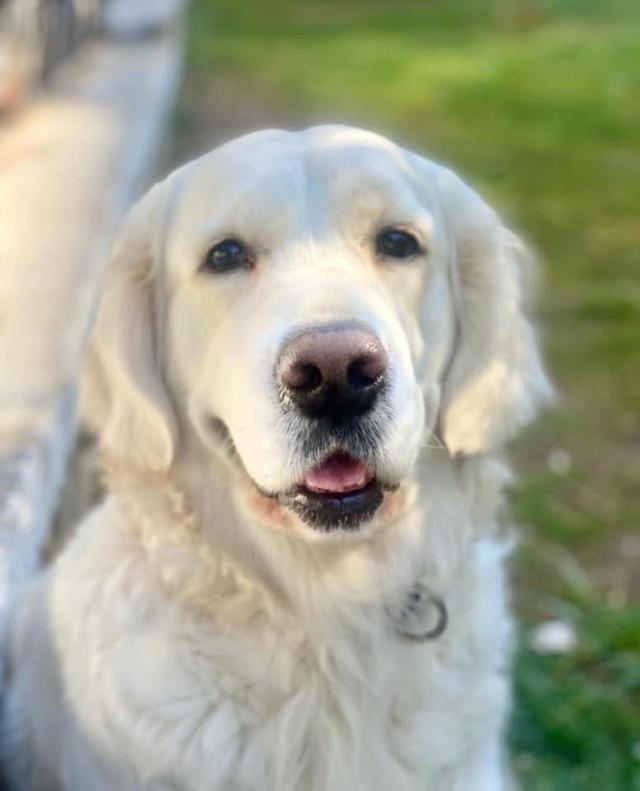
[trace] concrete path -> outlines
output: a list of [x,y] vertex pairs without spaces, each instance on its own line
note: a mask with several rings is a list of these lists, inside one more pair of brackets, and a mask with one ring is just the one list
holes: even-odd
[[37,563],[53,518],[68,451],[73,442],[76,384],[81,356],[95,306],[101,272],[114,232],[125,210],[149,182],[178,87],[181,46],[174,26],[160,34],[156,23],[153,35],[99,41],[85,46],[59,74],[52,89],[0,132],[0,642],[14,587],[31,574]]

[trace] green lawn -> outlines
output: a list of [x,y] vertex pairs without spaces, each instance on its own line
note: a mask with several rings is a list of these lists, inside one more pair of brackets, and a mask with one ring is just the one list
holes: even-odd
[[[557,408],[524,437],[513,454],[522,476],[512,495],[514,519],[523,529],[523,543],[514,561],[517,604],[523,629],[516,665],[516,705],[511,731],[512,752],[525,788],[540,791],[633,791],[640,787],[640,563],[637,532],[640,519],[640,4],[637,0],[421,0],[324,0],[271,0],[192,0],[186,81],[176,123],[179,157],[236,132],[268,125],[302,126],[318,121],[347,121],[374,128],[453,166],[482,190],[539,251],[544,273],[540,315],[551,372],[561,396]],[[561,657],[539,656],[527,647],[528,629],[549,616],[570,620],[578,631],[578,647]],[[564,469],[554,471],[548,460],[553,453],[564,461]]]

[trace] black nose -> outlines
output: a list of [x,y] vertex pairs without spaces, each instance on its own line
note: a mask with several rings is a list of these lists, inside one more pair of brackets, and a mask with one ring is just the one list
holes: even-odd
[[386,353],[381,343],[374,335],[361,328],[330,325],[314,329],[297,336],[283,347],[277,364],[276,375],[282,399],[285,403],[294,405],[309,418],[328,418],[337,423],[341,423],[363,414],[373,406],[378,395],[384,386],[388,363]]

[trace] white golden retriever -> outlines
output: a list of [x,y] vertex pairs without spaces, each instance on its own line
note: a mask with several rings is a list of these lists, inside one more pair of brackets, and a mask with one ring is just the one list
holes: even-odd
[[180,169],[150,191],[132,211],[113,254],[97,324],[88,400],[99,430],[110,495],[87,519],[48,573],[26,592],[13,630],[5,739],[13,786],[20,791],[130,791],[141,789],[203,791],[500,791],[509,785],[502,744],[509,694],[510,625],[502,569],[505,550],[497,519],[505,473],[499,450],[550,393],[531,328],[522,311],[522,248],[489,207],[454,174],[371,133],[337,125],[297,132],[267,131],[240,138]]

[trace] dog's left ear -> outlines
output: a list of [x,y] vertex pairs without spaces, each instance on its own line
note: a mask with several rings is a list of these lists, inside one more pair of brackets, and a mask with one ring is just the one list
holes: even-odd
[[534,331],[526,315],[523,302],[527,270],[533,264],[526,249],[517,237],[505,228],[493,210],[472,190],[450,171],[441,170],[437,176],[444,217],[449,230],[451,255],[450,276],[456,315],[456,342],[443,386],[440,426],[441,438],[451,455],[468,455],[489,451],[505,442],[534,417],[540,406],[551,397],[552,391],[543,367]]
[[126,219],[106,270],[104,286],[93,335],[87,354],[81,389],[81,416],[99,436],[101,450],[110,462],[155,472],[167,470],[172,461],[177,436],[175,416],[164,380],[158,341],[159,328],[156,286],[164,244],[164,237],[173,190],[170,178],[152,188],[132,209]]

